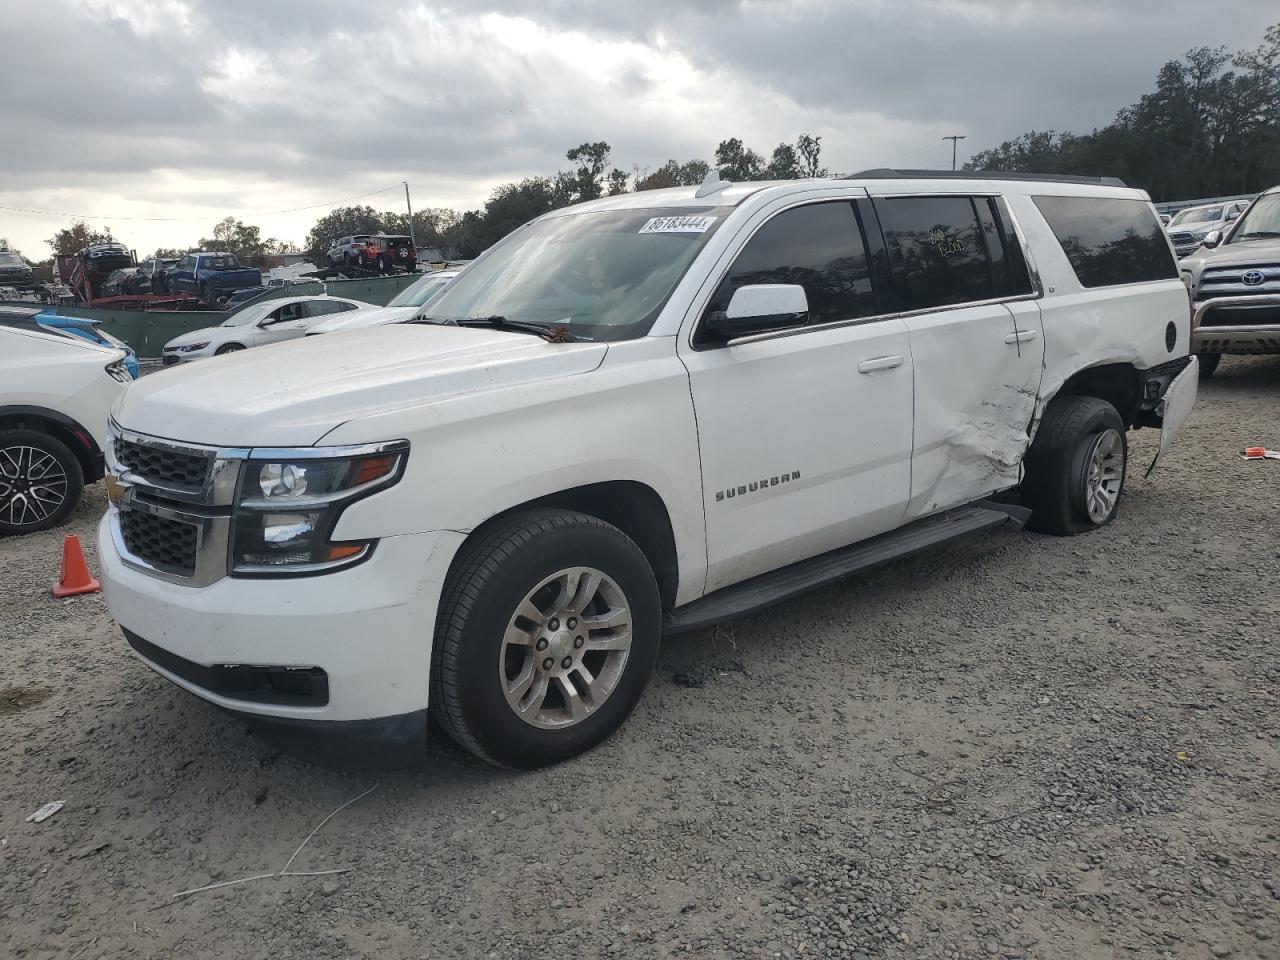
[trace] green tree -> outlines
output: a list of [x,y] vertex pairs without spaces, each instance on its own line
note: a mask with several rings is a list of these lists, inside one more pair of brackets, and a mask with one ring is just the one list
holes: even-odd
[[248,260],[261,255],[264,251],[264,243],[261,237],[259,227],[245,224],[236,218],[229,216],[215,225],[212,238],[201,238],[199,245],[201,249],[230,252],[242,260]]
[[703,182],[710,170],[710,164],[701,160],[691,160],[683,164],[672,159],[651,172],[647,169],[634,168],[634,187],[635,191],[683,186],[697,185]]
[[1158,201],[1255,192],[1280,182],[1280,24],[1269,29],[1260,47],[1229,56],[1224,48],[1198,47],[1161,67],[1152,89],[1119,113],[1111,124],[1083,135],[1034,130],[974,155],[964,167],[977,170],[1117,176],[1148,191]]
[[91,228],[84,220],[76,220],[69,227],[61,229],[47,241],[54,255],[76,254],[90,244],[115,241],[108,226],[100,229]]
[[579,202],[598,198],[603,195],[603,180],[604,172],[608,165],[611,149],[606,141],[584,143],[567,151],[566,157],[570,162],[579,164],[577,168],[562,184],[562,188],[568,188],[564,191],[576,198],[569,202]]
[[802,133],[797,139],[795,150],[799,156],[800,176],[807,178],[819,178],[828,176],[828,170],[820,165],[821,137]]
[[715,163],[721,179],[738,182],[762,179],[765,169],[764,159],[754,151],[746,147],[740,139],[732,138],[722,141],[717,147],[715,153]]
[[626,171],[619,168],[613,168],[609,174],[607,180],[607,196],[616,196],[627,192],[628,188],[629,175]]
[[764,179],[777,180],[798,179],[802,176],[799,156],[795,148],[787,143],[780,143],[774,150],[770,161],[764,172]]
[[179,259],[187,253],[190,252],[190,248],[157,248],[148,259]]

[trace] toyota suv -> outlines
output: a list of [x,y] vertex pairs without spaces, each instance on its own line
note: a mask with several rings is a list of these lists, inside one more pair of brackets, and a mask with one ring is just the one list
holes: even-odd
[[1212,376],[1224,354],[1251,355],[1280,353],[1280,186],[1262,193],[1226,233],[1212,232],[1204,240],[1202,249],[1179,264],[1192,293],[1194,305],[1192,347],[1198,356],[1202,378]]
[[641,698],[663,634],[706,627],[899,556],[1012,522],[1058,536],[1093,532],[1116,518],[1129,468],[1128,430],[1159,426],[1164,450],[1197,395],[1188,301],[1169,243],[1146,194],[1118,182],[873,171],[847,179],[734,184],[719,182],[605,198],[543,215],[492,246],[412,321],[248,351],[139,381],[115,406],[108,451],[111,505],[98,534],[106,601],[138,659],[177,685],[227,710],[338,745],[422,753],[429,715],[462,746],[496,765],[528,768],[563,760],[598,743],[619,727]]

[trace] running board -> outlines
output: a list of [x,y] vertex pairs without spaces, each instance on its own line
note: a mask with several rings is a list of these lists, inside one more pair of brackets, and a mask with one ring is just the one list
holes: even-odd
[[786,567],[722,589],[674,610],[667,615],[663,633],[670,635],[707,627],[807,593],[839,579],[912,554],[949,540],[1009,523],[1021,527],[1030,513],[1022,508],[984,501],[919,520],[893,531]]

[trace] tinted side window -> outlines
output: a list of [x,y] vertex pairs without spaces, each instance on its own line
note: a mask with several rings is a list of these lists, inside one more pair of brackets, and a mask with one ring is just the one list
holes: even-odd
[[753,284],[797,284],[804,287],[808,301],[810,325],[874,315],[876,307],[867,256],[854,206],[846,200],[797,207],[777,214],[760,228],[741,251],[710,302],[709,311],[724,311],[737,287]]
[[1080,197],[1055,197],[1041,196],[1032,198],[1060,243],[1080,282],[1085,288],[1178,278],[1177,265],[1165,234],[1149,203],[1138,200]]
[[905,309],[913,310],[992,299],[994,295],[991,261],[972,198],[965,196],[935,196],[882,199],[875,202],[891,260],[905,278]]

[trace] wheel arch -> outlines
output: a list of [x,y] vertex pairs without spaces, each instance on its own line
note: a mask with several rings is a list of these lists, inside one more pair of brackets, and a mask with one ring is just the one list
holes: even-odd
[[1134,364],[1126,362],[1114,362],[1089,367],[1079,370],[1066,379],[1058,390],[1047,400],[1045,405],[1062,396],[1084,396],[1097,398],[1112,404],[1120,415],[1126,427],[1133,427],[1141,410],[1144,375]]
[[27,429],[46,433],[62,442],[75,454],[87,483],[100,479],[104,471],[104,456],[92,434],[73,418],[52,409],[30,405],[2,405],[0,409],[0,429]]
[[675,604],[679,580],[679,563],[674,531],[667,506],[659,494],[647,484],[631,480],[612,480],[592,483],[555,492],[511,506],[490,517],[470,532],[451,562],[450,570],[456,566],[467,544],[473,542],[493,525],[518,512],[534,508],[552,507],[584,513],[616,526],[635,542],[648,561],[657,582],[664,609],[670,610]]

